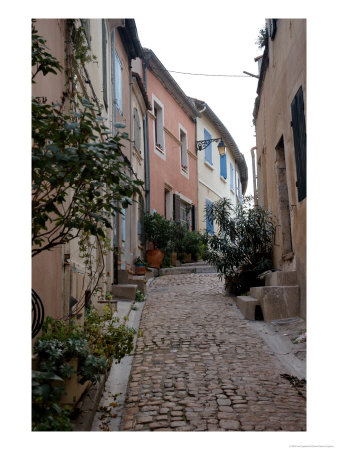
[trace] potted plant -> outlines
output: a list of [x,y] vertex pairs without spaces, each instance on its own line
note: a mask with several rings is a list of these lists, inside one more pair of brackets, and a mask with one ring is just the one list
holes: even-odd
[[144,261],[139,257],[138,257],[134,260],[135,270],[135,274],[138,275],[143,275],[146,273],[146,269]]
[[248,291],[250,287],[264,284],[258,277],[259,274],[273,267],[271,255],[275,230],[272,214],[257,205],[251,205],[251,199],[244,197],[243,204],[234,208],[229,200],[225,198],[214,203],[210,208],[206,208],[206,216],[217,224],[219,232],[208,236],[208,246],[205,258],[209,263],[216,267],[221,276],[225,279],[226,288],[231,294],[240,295]]
[[156,268],[160,268],[162,263],[165,251],[171,239],[171,228],[170,221],[164,218],[158,213],[154,212],[153,214],[145,213],[144,220],[144,230],[145,238],[147,242],[152,244],[152,249],[147,250],[146,254],[148,266]]

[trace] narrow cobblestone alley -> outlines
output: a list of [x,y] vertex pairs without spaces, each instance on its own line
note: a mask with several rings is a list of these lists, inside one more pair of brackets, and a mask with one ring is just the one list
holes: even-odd
[[241,315],[232,299],[223,296],[223,284],[215,274],[188,274],[156,278],[149,289],[140,326],[141,336],[139,337],[131,371],[129,385],[120,430],[137,431],[276,431],[302,431],[306,429],[306,401],[288,380],[280,376],[285,370],[266,344]]

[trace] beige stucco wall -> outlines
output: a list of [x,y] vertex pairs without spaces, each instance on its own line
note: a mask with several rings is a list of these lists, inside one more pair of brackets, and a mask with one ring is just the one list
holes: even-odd
[[[43,303],[45,310],[45,314],[57,318],[62,317],[64,312],[63,293],[63,261],[64,251],[63,247],[59,247],[50,251],[45,251],[36,256],[32,260],[32,287],[40,297]],[[62,20],[54,19],[48,20],[37,20],[35,25],[39,35],[47,40],[47,45],[51,54],[55,56],[64,67],[64,24]],[[64,80],[62,74],[55,75],[49,73],[46,77],[39,73],[35,79],[36,83],[32,85],[32,95],[38,97],[47,97],[47,103],[59,102],[62,96]]]
[[[197,152],[198,160],[198,212],[199,230],[206,230],[205,211],[206,199],[214,202],[224,197],[230,199],[231,202],[235,207],[237,203],[235,190],[230,189],[230,161],[234,168],[234,188],[235,186],[235,170],[237,170],[235,160],[230,150],[226,148],[227,160],[227,178],[225,179],[220,176],[220,157],[217,146],[219,142],[212,142],[212,166],[207,162],[205,160],[205,151],[203,150]],[[202,112],[202,117],[197,119],[197,140],[204,140],[204,127],[210,134],[213,139],[220,137],[219,132],[211,121],[205,117]]]
[[[256,123],[257,147],[257,166],[259,204],[270,210],[276,218],[277,231],[273,253],[275,267],[285,270],[296,270],[301,296],[301,317],[306,318],[306,198],[299,203],[296,184],[297,179],[293,135],[291,123],[291,103],[300,86],[303,90],[306,118],[306,95],[307,91],[306,78],[306,20],[298,19],[279,19],[277,31],[274,41],[269,40],[269,64],[265,76]],[[281,241],[281,223],[279,217],[276,168],[276,147],[282,136],[283,137],[290,211],[292,243],[294,256],[288,260],[283,260]]]

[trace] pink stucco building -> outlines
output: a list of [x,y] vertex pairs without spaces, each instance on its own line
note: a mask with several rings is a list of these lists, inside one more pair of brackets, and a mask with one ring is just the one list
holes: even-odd
[[197,160],[195,148],[196,133],[195,126],[199,112],[168,72],[156,56],[151,50],[144,49],[145,55],[147,92],[152,108],[148,113],[149,153],[150,180],[149,193],[150,212],[155,211],[168,219],[183,220],[188,220],[191,229],[197,229]]

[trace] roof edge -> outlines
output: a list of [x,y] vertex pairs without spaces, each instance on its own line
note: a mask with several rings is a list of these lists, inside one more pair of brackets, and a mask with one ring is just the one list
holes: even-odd
[[147,67],[159,80],[172,97],[173,97],[191,119],[194,120],[198,117],[200,117],[200,113],[189,98],[157,57],[151,49],[143,48],[143,50],[145,57],[145,62]]

